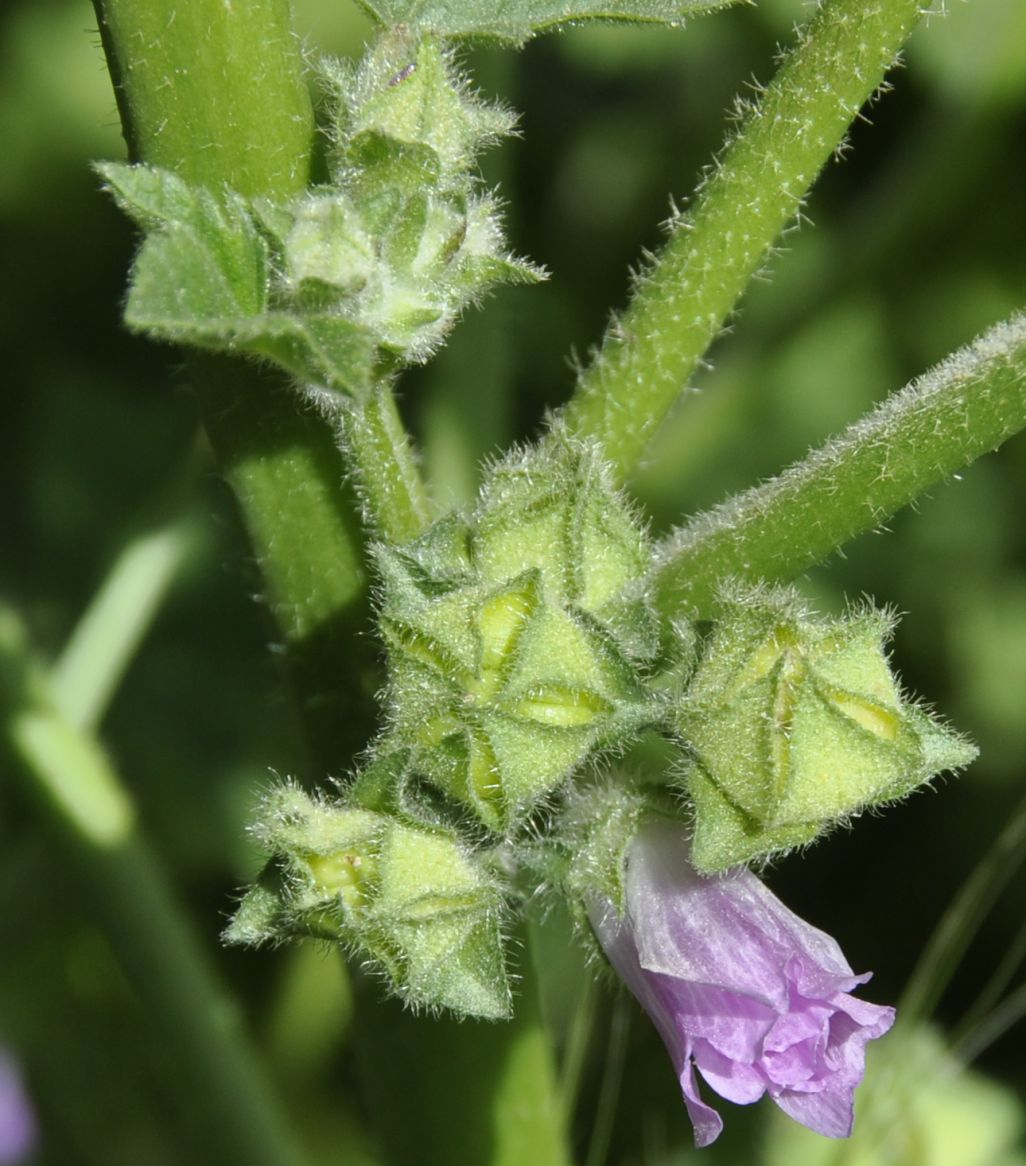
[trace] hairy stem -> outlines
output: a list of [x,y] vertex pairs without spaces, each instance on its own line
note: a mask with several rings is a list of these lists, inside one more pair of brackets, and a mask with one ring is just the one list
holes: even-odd
[[825,0],[759,101],[748,105],[738,132],[702,186],[693,212],[677,219],[663,251],[639,280],[631,304],[623,315],[613,321],[591,366],[585,370],[564,415],[571,431],[597,440],[624,479],[637,467],[652,436],[688,384],[692,374],[781,231],[798,214],[803,198],[824,164],[839,147],[852,120],[879,85],[919,16],[920,0]]
[[204,357],[192,361],[200,383],[204,422],[218,461],[238,503],[259,570],[261,594],[277,626],[288,679],[310,751],[310,764],[317,774],[340,771],[366,742],[378,681],[375,675],[375,649],[368,635],[369,611],[363,542],[356,499],[345,484],[347,468],[338,448],[335,426],[300,401],[294,390],[269,377],[255,376],[252,368],[224,358]]
[[133,159],[176,171],[188,181],[202,183],[216,189],[227,183],[245,195],[286,195],[300,192],[308,183],[314,128],[312,108],[303,73],[300,46],[291,29],[288,0],[252,0],[235,5],[218,0],[191,0],[187,5],[161,0],[94,0],[126,137]]
[[378,384],[365,400],[347,403],[342,416],[340,436],[354,470],[355,484],[364,504],[368,524],[382,537],[394,543],[406,542],[422,533],[433,517],[432,508],[390,385],[384,382]]
[[900,391],[841,435],[779,476],[700,515],[665,541],[653,578],[658,607],[666,619],[682,613],[709,615],[714,606],[717,588],[727,578],[774,581],[792,579],[852,537],[875,528],[923,492],[1026,426],[1026,315],[1019,315],[997,326]]

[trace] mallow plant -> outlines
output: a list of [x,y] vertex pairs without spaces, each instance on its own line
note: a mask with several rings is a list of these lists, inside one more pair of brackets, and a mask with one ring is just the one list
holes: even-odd
[[[870,1042],[901,1044],[892,1003],[872,1002],[835,939],[793,913],[770,889],[776,865],[801,864],[804,848],[972,762],[977,748],[899,680],[888,654],[898,619],[886,596],[857,598],[842,614],[820,615],[796,582],[812,567],[1026,425],[1026,315],[998,322],[819,448],[773,477],[657,535],[629,484],[717,338],[865,106],[881,93],[922,10],[918,0],[825,0],[809,12],[768,84],[741,100],[723,148],[635,274],[629,302],[578,368],[570,400],[538,419],[531,438],[486,460],[473,501],[451,505],[426,474],[396,401],[405,370],[432,362],[459,321],[500,284],[535,285],[549,274],[507,241],[502,195],[482,179],[479,159],[516,132],[516,113],[480,93],[464,62],[466,45],[483,41],[515,49],[538,34],[593,20],[683,24],[721,1],[366,0],[375,28],[355,63],[302,53],[281,0],[177,5],[96,0],[131,160],[98,162],[97,177],[139,232],[123,310],[127,328],[186,352],[213,449],[237,497],[315,764],[264,787],[250,828],[265,864],[233,906],[223,940],[250,948],[314,940],[340,951],[375,984],[360,1006],[395,995],[418,1017],[410,1039],[429,1041],[446,1014],[467,1020],[458,1039],[530,1058],[505,1084],[510,1136],[496,1134],[494,1161],[567,1162],[566,1125],[531,995],[530,922],[541,911],[570,922],[596,976],[625,984],[663,1038],[697,1147],[709,1146],[732,1119],[717,1101],[747,1105],[767,1095],[787,1117],[830,1139],[848,1138]],[[247,1132],[261,1161],[289,1161],[288,1139],[266,1111]],[[17,740],[44,784],[54,778],[35,716]],[[208,1066],[245,1092],[250,1078],[229,1059]],[[25,677],[26,710],[46,700]],[[114,785],[110,829],[123,829]],[[360,621],[369,596],[374,635]]]

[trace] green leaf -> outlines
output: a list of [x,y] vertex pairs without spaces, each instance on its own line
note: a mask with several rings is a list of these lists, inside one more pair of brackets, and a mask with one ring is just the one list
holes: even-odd
[[445,37],[468,37],[522,44],[537,33],[586,21],[623,21],[641,23],[661,23],[673,26],[682,25],[686,17],[726,6],[734,0],[611,0],[604,4],[575,0],[474,0],[474,4],[461,0],[361,0],[364,6],[381,24],[393,27],[403,24],[418,34],[430,33]]
[[196,201],[195,193],[189,185],[172,172],[153,167],[131,165],[122,163],[96,163],[95,170],[105,181],[118,206],[144,230],[148,231],[174,221],[185,221],[193,212]]
[[108,164],[97,167],[119,204],[147,234],[134,265],[125,316],[128,326],[161,339],[218,351],[239,352],[272,360],[297,378],[357,396],[370,384],[375,343],[366,329],[341,316],[291,312],[269,307],[270,260],[266,236],[266,208],[261,208],[259,224],[247,202],[227,188],[219,194],[186,184],[175,174],[155,168]]
[[273,312],[238,322],[236,334],[239,350],[270,359],[301,380],[333,389],[355,397],[363,397],[372,383],[375,343],[369,330],[342,317],[331,315],[298,316],[283,312]]

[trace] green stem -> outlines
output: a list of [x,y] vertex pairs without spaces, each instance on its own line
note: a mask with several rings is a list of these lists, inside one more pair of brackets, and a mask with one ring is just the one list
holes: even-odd
[[[0,610],[0,705],[4,734],[31,791],[40,799],[63,830],[77,859],[76,892],[88,895],[144,1010],[151,1016],[169,1053],[179,1067],[188,1110],[202,1124],[204,1145],[209,1147],[209,1161],[244,1162],[258,1166],[289,1166],[303,1161],[241,1028],[240,1017],[222,993],[152,854],[136,833],[134,805],[96,740],[75,726],[58,706],[43,674],[30,661],[24,631],[12,613]],[[168,1147],[180,1155],[186,1147]]]
[[726,578],[775,581],[792,579],[859,533],[879,528],[893,513],[1026,426],[1026,313],[1000,324],[892,397],[840,436],[779,476],[700,515],[664,543],[653,579],[657,605],[666,619],[685,613],[708,616],[714,608],[717,589]]
[[757,104],[749,104],[741,127],[700,191],[694,212],[677,220],[663,252],[640,280],[629,308],[609,327],[597,357],[583,374],[565,415],[568,428],[580,435],[598,440],[623,478],[638,466],[651,436],[686,388],[692,374],[784,226],[797,216],[806,193],[823,166],[839,147],[851,122],[879,85],[921,13],[920,0],[825,0]]
[[354,470],[357,489],[364,503],[368,524],[382,537],[393,543],[402,543],[411,540],[424,531],[433,516],[432,508],[390,385],[381,382],[363,401],[347,403],[341,417],[341,437]]
[[369,626],[367,580],[357,502],[345,484],[346,466],[337,444],[335,428],[312,408],[301,408],[292,389],[230,359],[196,358],[191,365],[201,383],[204,421],[216,455],[238,504],[260,570],[262,594],[281,636],[281,654],[311,754],[309,763],[317,774],[342,771],[365,744],[374,713],[374,693],[379,686],[374,645],[366,632]]
[[[352,500],[341,487],[346,470],[332,428],[271,375],[225,360],[198,358],[190,362],[211,443],[235,495],[263,577],[263,593],[284,641],[284,659],[311,747],[311,765],[316,771],[341,770],[364,743],[374,687],[368,658],[343,669],[339,661],[351,662],[353,631],[365,629],[367,610],[362,536]],[[214,187],[226,184],[245,194],[285,198],[303,191],[309,179],[314,122],[299,43],[290,30],[288,0],[192,0],[186,5],[164,0],[94,0],[127,138],[134,158]]]
[[288,195],[301,192],[308,183],[314,131],[313,112],[303,72],[300,45],[291,28],[288,0],[251,0],[234,4],[219,0],[190,0],[186,5],[169,0],[94,0],[104,48],[109,62],[125,134],[133,159],[176,171],[188,181],[219,188],[226,183],[245,195]]

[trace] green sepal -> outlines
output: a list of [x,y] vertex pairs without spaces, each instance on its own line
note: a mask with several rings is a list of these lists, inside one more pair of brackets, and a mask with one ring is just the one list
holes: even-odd
[[631,846],[645,825],[653,821],[673,821],[684,839],[688,829],[680,823],[680,802],[665,789],[636,783],[626,771],[615,771],[587,787],[572,792],[553,826],[549,843],[529,852],[528,860],[546,888],[558,889],[575,925],[576,934],[597,969],[609,966],[590,919],[597,908],[601,913],[610,905],[622,918],[627,910],[625,884]]
[[594,447],[574,441],[557,429],[540,446],[515,452],[493,465],[483,486],[474,522],[473,555],[482,577],[498,581],[537,567],[547,595],[553,601],[580,609],[595,617],[620,645],[627,656],[640,661],[653,657],[658,643],[657,624],[643,587],[653,554],[643,519],[614,484],[607,465]]
[[222,934],[224,942],[232,945],[255,946],[282,941],[288,929],[288,915],[279,880],[274,869],[268,868],[257,883],[248,889],[240,901],[231,921]]
[[813,618],[794,595],[781,591],[759,590],[725,596],[720,618],[674,709],[674,724],[692,754],[684,779],[695,812],[694,864],[707,873],[779,853],[810,841],[864,809],[894,801],[942,771],[960,769],[975,757],[975,747],[902,695],[884,649],[894,625],[891,615],[866,607],[839,619]]
[[389,729],[379,747],[387,753],[408,749],[411,767],[492,831],[505,834],[515,829],[596,750],[622,748],[640,729],[662,718],[662,701],[643,684],[642,673],[653,648],[655,623],[642,590],[649,559],[646,533],[604,473],[594,450],[562,438],[493,466],[476,511],[465,520],[448,517],[402,548],[379,547],[376,553],[382,584],[380,624],[389,655]]
[[447,1007],[462,1014],[502,1020],[510,1015],[511,1003],[501,938],[501,898],[497,885],[479,864],[473,863],[452,834],[393,824],[387,832],[377,861],[382,875],[379,893],[363,919],[371,947],[399,992],[410,1003]]
[[[344,801],[313,798],[292,786],[281,786],[267,798],[253,832],[271,859],[259,882],[247,892],[223,937],[230,943],[257,944],[308,936],[335,941],[380,972],[398,995],[414,1007],[448,1008],[460,1014],[501,1020],[511,1013],[501,929],[505,909],[502,887],[484,861],[446,827],[413,825],[348,798]],[[365,800],[374,782],[361,790]]]
[[583,934],[592,935],[586,920],[586,903],[599,899],[608,900],[622,910],[624,903],[624,880],[626,853],[644,818],[651,813],[665,809],[647,793],[631,787],[620,774],[617,779],[600,782],[571,794],[553,832],[556,843],[553,857],[549,858],[548,881],[560,886],[575,917],[583,926]]

